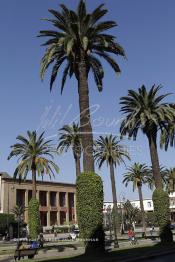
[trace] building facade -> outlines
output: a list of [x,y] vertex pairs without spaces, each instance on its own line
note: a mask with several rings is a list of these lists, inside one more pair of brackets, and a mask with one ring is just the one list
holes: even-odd
[[[153,203],[152,199],[144,199],[143,202],[145,212],[153,212]],[[107,212],[107,210],[110,206],[111,210],[113,207],[113,202],[109,202],[111,201],[107,202],[104,202],[103,209],[104,212]],[[130,200],[130,204],[131,203],[133,207],[136,207],[140,209],[140,201],[138,200]],[[123,202],[118,202],[118,208],[120,208],[123,204]]]
[[[175,222],[175,192],[169,194],[170,204],[171,220],[173,222]],[[146,212],[152,212],[154,211],[154,207],[153,202],[151,198],[148,198],[143,200],[144,210]],[[103,212],[106,213],[108,208],[113,208],[113,202],[109,202],[111,201],[107,202],[104,202],[103,208]],[[130,203],[134,206],[132,207],[136,207],[140,209],[140,201],[138,200],[130,200]],[[118,206],[120,209],[123,205],[123,202],[118,202]]]
[[[37,198],[40,205],[39,209],[40,213],[40,221],[41,225],[45,227],[49,227],[55,225],[62,225],[76,223],[76,217],[75,196],[76,188],[74,184],[62,183],[53,182],[37,181]],[[17,205],[22,205],[26,208],[24,216],[24,221],[28,224],[28,206],[29,202],[32,197],[32,185],[31,180],[27,180],[23,182],[14,181],[12,177],[7,174],[2,172],[0,175],[0,213],[11,213],[11,210]]]

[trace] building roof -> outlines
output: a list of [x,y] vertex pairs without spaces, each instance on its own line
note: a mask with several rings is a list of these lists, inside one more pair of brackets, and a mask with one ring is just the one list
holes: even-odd
[[[37,180],[37,182],[35,183],[42,185],[46,185],[61,186],[75,187],[76,185],[72,183],[67,183],[55,181],[45,181]],[[19,183],[19,180],[18,179],[14,180],[13,177],[12,177],[6,172],[0,172],[0,176],[4,179],[2,180],[14,181],[12,182],[16,183],[14,182]],[[21,183],[25,183],[29,184],[29,183],[31,184],[32,182],[33,181],[28,179],[24,181],[21,181]]]
[[0,175],[2,178],[11,179],[12,177],[6,172],[1,172],[0,170]]

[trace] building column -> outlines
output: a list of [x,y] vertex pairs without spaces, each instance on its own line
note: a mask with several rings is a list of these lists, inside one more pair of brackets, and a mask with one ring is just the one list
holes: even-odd
[[25,209],[26,207],[24,216],[25,218],[25,222],[28,223],[28,190],[25,190]]
[[47,197],[46,201],[47,199],[47,204],[46,202],[47,206],[47,210],[48,208],[47,215],[47,226],[50,226],[50,191],[47,191],[46,195],[47,194],[46,198]]
[[60,226],[60,210],[59,197],[59,192],[57,192],[56,195],[56,200],[57,214],[57,225]]
[[66,224],[69,224],[69,205],[68,196],[68,192],[66,192],[65,197],[66,211],[67,209],[66,216]]
[[36,193],[36,198],[40,203],[39,198],[39,190],[37,190]]
[[50,225],[50,211],[51,210],[47,211],[47,227],[51,226]]
[[60,211],[57,211],[57,225],[60,226]]
[[76,204],[76,193],[74,193],[74,218],[76,224],[77,222],[77,217]]
[[58,209],[60,208],[59,197],[59,192],[57,192],[56,195],[56,205]]

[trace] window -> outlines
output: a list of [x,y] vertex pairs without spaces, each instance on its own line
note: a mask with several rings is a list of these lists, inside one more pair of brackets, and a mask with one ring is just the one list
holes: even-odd
[[59,195],[59,201],[60,207],[65,207],[66,203],[66,193],[64,192],[60,192]]
[[16,204],[20,206],[25,206],[25,190],[21,189],[17,189],[16,192]]
[[40,206],[46,207],[47,205],[47,192],[45,191],[39,191],[39,200]]
[[54,192],[50,192],[50,203],[51,207],[56,207],[57,206],[56,199],[56,194],[58,193]]
[[150,208],[151,208],[152,204],[150,201],[148,202],[147,203],[147,207]]

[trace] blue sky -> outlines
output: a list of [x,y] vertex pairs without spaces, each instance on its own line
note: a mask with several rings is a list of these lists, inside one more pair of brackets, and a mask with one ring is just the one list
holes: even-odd
[[[0,134],[0,170],[5,171],[12,175],[16,164],[16,160],[7,161],[7,157],[10,151],[10,146],[15,143],[15,139],[18,134],[25,134],[27,130],[37,130],[41,132],[46,129],[46,135],[55,137],[57,143],[56,136],[59,128],[73,120],[77,119],[79,111],[78,102],[77,85],[75,80],[67,81],[63,95],[61,97],[59,88],[61,76],[59,74],[52,93],[49,92],[49,72],[43,82],[40,81],[39,73],[40,61],[45,49],[39,45],[43,41],[36,36],[40,30],[48,28],[48,24],[40,19],[50,16],[48,12],[49,8],[57,9],[61,2],[73,8],[77,5],[78,0],[39,0],[35,1],[13,0],[1,0],[0,7],[0,30],[1,34],[0,51],[0,83],[1,91],[0,116],[1,123]],[[175,92],[175,54],[174,50],[175,44],[175,37],[174,30],[175,18],[174,14],[175,4],[174,0],[157,0],[151,1],[141,0],[99,0],[93,1],[87,0],[88,8],[92,11],[99,3],[104,2],[109,11],[106,18],[117,21],[118,25],[112,32],[116,36],[119,43],[124,47],[128,60],[117,58],[122,71],[121,76],[116,76],[108,65],[104,64],[105,70],[104,89],[102,93],[98,93],[91,75],[89,78],[90,102],[93,110],[92,121],[95,133],[100,134],[109,133],[118,134],[119,123],[117,124],[121,117],[119,102],[120,97],[127,94],[127,89],[136,89],[143,84],[149,87],[154,84],[160,84],[164,86],[163,92]],[[150,165],[150,159],[146,137],[140,134],[136,142],[126,140],[121,142],[128,146],[133,162],[138,161]],[[57,177],[56,181],[75,182],[75,171],[73,158],[71,153],[55,159],[60,167],[60,173]],[[118,197],[124,196],[133,199],[137,198],[137,191],[133,194],[132,187],[125,188],[122,184],[122,175],[125,171],[124,165],[116,168],[116,180]],[[104,182],[105,200],[111,200],[111,188],[108,169],[105,165],[100,171],[96,170],[101,176]],[[160,164],[173,167],[175,162],[174,149],[170,149],[167,153],[159,150]],[[144,191],[144,197],[150,197],[151,193],[145,186]],[[174,101],[174,93],[167,101]]]

